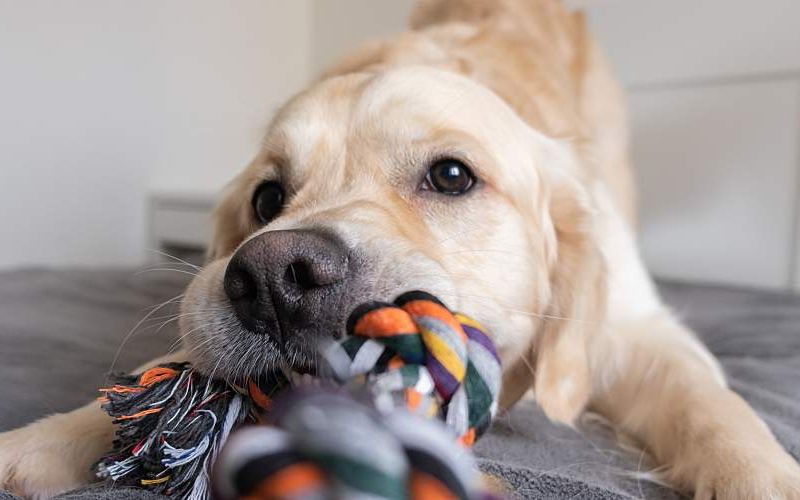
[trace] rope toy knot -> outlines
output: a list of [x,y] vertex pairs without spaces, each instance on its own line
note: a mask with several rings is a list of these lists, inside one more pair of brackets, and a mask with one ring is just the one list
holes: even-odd
[[213,474],[216,493],[222,500],[245,498],[253,500],[314,498],[325,499],[352,498],[410,499],[447,499],[482,500],[492,498],[483,488],[482,479],[469,452],[451,441],[441,422],[401,411],[385,415],[345,394],[329,392],[300,392],[280,401],[273,412],[269,426],[251,426],[234,433],[221,453]]
[[456,433],[462,443],[470,447],[487,428],[496,412],[501,382],[501,366],[498,354],[484,327],[472,318],[459,313],[453,313],[435,297],[425,292],[415,291],[402,294],[394,303],[372,302],[358,307],[349,318],[347,328],[349,336],[329,347],[325,354],[334,376],[340,383],[367,384],[371,389],[377,407],[386,413],[400,404],[428,416],[438,415]]

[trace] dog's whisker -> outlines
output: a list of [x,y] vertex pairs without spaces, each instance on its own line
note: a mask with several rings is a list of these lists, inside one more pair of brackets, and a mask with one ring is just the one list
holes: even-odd
[[149,312],[162,306],[166,303],[169,303],[183,299],[185,295],[185,293],[181,293],[181,294],[175,296],[171,298],[164,302],[145,308],[144,310]]
[[193,277],[197,277],[201,275],[199,272],[194,272],[181,269],[177,269],[164,267],[158,267],[156,268],[149,268],[138,271],[134,274],[139,275],[151,272],[173,272],[181,274],[185,274]]
[[208,314],[213,314],[224,311],[222,307],[211,309],[201,309],[166,315],[156,316],[150,317],[146,322],[156,322],[164,320],[170,320],[181,317],[185,317],[201,315]]
[[199,272],[203,269],[199,266],[198,266],[176,256],[160,250],[156,249],[148,249],[150,252],[172,259],[177,263],[185,265],[190,267],[194,269]]
[[[178,338],[178,340],[180,340],[186,337],[192,333],[203,330],[206,326],[205,324],[201,324],[185,332],[181,332],[181,333]],[[208,337],[213,339],[213,336]]]
[[[174,351],[177,346],[185,339],[189,337],[191,334],[203,329],[205,325],[200,325],[182,334],[174,341],[169,350],[170,353]],[[213,337],[211,337],[206,340],[213,340]]]
[[[579,318],[555,315],[544,313],[538,313],[531,311],[521,309],[497,302],[494,298],[487,296],[459,293],[449,293],[440,291],[436,293],[443,297],[465,298],[478,299],[488,302],[495,305],[505,311],[542,319],[549,319],[563,321],[570,321],[581,322],[589,324],[600,324],[597,322],[585,320]],[[405,276],[406,278],[425,277],[429,278],[432,277],[444,279],[451,279],[459,274],[451,275],[432,273],[412,273]],[[468,277],[466,274],[464,277]]]
[[183,293],[165,301],[151,309],[143,318],[139,320],[129,332],[125,335],[118,348],[113,359],[108,371],[112,373],[114,369],[121,353],[126,344],[135,333],[140,326],[149,318],[158,311],[163,308],[182,297],[183,297]]
[[[471,294],[439,292],[437,293],[443,297],[467,298],[483,300],[492,304],[507,312],[524,315],[541,319],[546,319],[562,321],[571,321],[595,325],[596,326],[601,324],[600,322],[582,319],[574,317],[556,315],[525,310],[497,302],[495,298],[487,296]],[[432,277],[444,279],[451,279],[456,276],[470,277],[466,275],[450,274],[451,275],[432,273],[413,273],[406,275],[407,278],[424,277]]]
[[513,256],[522,259],[529,259],[529,256],[525,256],[516,252],[509,251],[500,249],[470,249],[468,248],[455,251],[446,252],[441,255],[446,256],[450,256],[462,254],[494,253]]
[[202,348],[205,353],[205,347],[210,344],[218,340],[214,336],[210,336],[199,343],[193,346],[187,352],[187,356],[191,357],[191,354],[196,353],[194,352],[200,353]]
[[[594,321],[581,319],[575,317],[561,316],[543,313],[538,313],[530,311],[522,310],[496,302],[495,300],[490,297],[478,295],[464,294],[452,294],[462,297],[487,301],[490,301],[504,311],[527,316],[548,320],[568,321],[589,324],[598,325],[601,323]],[[442,295],[447,295],[446,293]]]
[[[159,324],[157,328],[155,324],[144,326],[143,324],[137,332],[137,335],[141,334],[149,330],[155,329],[152,334],[157,335],[169,324],[184,318],[214,314],[215,314],[221,311],[213,308],[212,310],[202,310],[179,313],[172,315],[161,316],[160,319],[168,318]],[[148,321],[159,321],[154,318],[149,318]]]
[[[209,376],[209,383],[211,382],[210,381],[215,379],[215,376],[218,368],[223,359],[221,356],[220,358],[215,365],[211,372]],[[225,380],[227,381],[227,377]]]
[[241,376],[243,375],[250,356],[254,345],[257,344],[248,344],[244,349],[244,354],[238,357],[238,359],[231,373],[231,379],[232,377],[235,383],[241,380]]

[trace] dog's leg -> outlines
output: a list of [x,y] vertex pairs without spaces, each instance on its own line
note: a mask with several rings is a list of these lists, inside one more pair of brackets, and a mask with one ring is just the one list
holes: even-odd
[[[89,483],[96,480],[91,467],[103,454],[111,449],[115,429],[110,418],[95,401],[83,407],[68,413],[52,415],[20,429],[0,434],[0,490],[6,489],[27,498],[48,498],[54,495]],[[138,368],[137,372],[159,364],[186,360],[183,351],[157,359]]]
[[647,318],[616,326],[593,347],[593,372],[600,385],[592,404],[593,408],[608,418],[624,432],[639,441],[655,458],[667,480],[700,499],[800,499],[800,466],[779,444],[765,424],[742,398],[727,388],[716,362],[695,337],[666,311]]

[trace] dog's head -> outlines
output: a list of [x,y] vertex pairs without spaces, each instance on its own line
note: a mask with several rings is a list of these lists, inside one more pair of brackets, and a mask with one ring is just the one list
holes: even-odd
[[229,188],[218,209],[210,263],[192,283],[183,301],[182,340],[199,368],[235,379],[278,365],[300,370],[312,368],[319,343],[342,334],[349,311],[366,300],[391,300],[405,291],[418,288],[437,295],[451,308],[473,316],[488,327],[507,366],[518,360],[530,365],[532,348],[556,354],[537,362],[537,370],[550,362],[586,364],[580,333],[570,333],[571,318],[584,317],[594,301],[586,298],[596,287],[597,266],[592,242],[590,200],[570,146],[536,133],[490,90],[458,74],[422,67],[410,67],[374,74],[358,73],[326,79],[289,102],[275,117],[259,155]]

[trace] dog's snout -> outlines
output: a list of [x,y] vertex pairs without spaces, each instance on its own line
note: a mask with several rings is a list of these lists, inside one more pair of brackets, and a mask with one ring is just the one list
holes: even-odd
[[224,277],[224,290],[243,326],[254,333],[267,334],[282,342],[279,332],[302,330],[328,308],[332,307],[343,288],[348,275],[348,253],[344,244],[337,238],[329,234],[312,230],[286,230],[264,232],[245,243],[231,258]]

